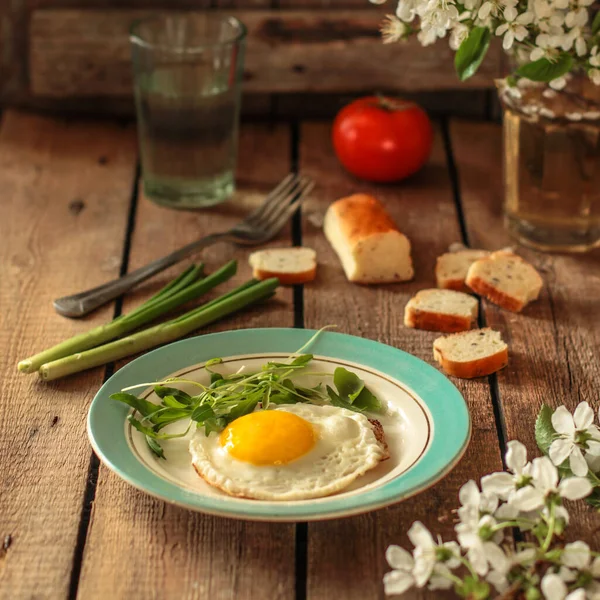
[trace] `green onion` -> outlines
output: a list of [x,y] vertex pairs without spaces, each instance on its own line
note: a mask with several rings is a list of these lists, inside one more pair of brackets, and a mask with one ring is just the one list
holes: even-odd
[[44,364],[39,369],[41,378],[48,381],[123,358],[150,348],[176,340],[206,325],[241,309],[259,300],[272,296],[280,281],[274,278],[257,283],[250,282],[204,306],[195,309],[173,320],[155,326],[109,343]]
[[193,266],[187,269],[178,277],[162,289],[149,300],[129,313],[118,318],[107,324],[102,325],[82,334],[73,337],[51,348],[19,362],[18,371],[29,373],[37,371],[42,365],[100,345],[119,337],[150,322],[183,304],[204,294],[216,286],[232,277],[237,269],[236,261],[231,261],[214,273],[203,279],[198,280],[203,267]]

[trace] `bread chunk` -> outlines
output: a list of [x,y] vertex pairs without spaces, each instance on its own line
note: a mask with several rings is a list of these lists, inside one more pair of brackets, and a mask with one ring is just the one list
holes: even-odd
[[515,312],[519,312],[530,302],[538,298],[543,282],[542,278],[533,266],[519,256],[505,251],[498,251],[473,263],[467,272],[466,283],[473,291],[505,309]]
[[399,230],[380,202],[370,196],[363,194],[358,194],[336,201],[329,208],[324,219],[324,234],[339,257],[348,280],[354,282],[366,284],[389,283],[410,280],[414,275],[410,242]]
[[434,341],[433,348],[434,359],[440,364],[445,372],[456,377],[469,379],[488,375],[505,367],[508,362],[508,348],[502,339],[500,333],[488,328],[484,328],[450,335],[438,338]]
[[478,300],[472,296],[458,291],[443,289],[426,289],[419,292],[408,302],[405,308],[404,323],[408,327],[449,333],[470,330],[478,314]]
[[273,277],[277,277],[283,285],[288,285],[306,283],[315,279],[316,273],[316,252],[310,248],[294,247],[262,250],[252,253],[249,258],[249,262],[253,270],[253,275],[256,279],[263,280]]
[[468,249],[464,249],[458,251],[445,253],[437,258],[435,270],[436,281],[438,288],[449,289],[460,291],[466,291],[465,279],[470,266],[477,260],[489,256],[489,252],[484,250]]

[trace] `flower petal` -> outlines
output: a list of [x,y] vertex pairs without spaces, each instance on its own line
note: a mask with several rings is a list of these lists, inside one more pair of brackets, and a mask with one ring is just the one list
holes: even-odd
[[539,490],[531,486],[528,486],[517,491],[511,499],[510,504],[520,511],[529,511],[537,509],[543,506],[544,502],[544,494]]
[[397,595],[402,594],[414,585],[414,580],[411,574],[401,571],[394,570],[384,574],[383,580],[385,595]]
[[409,539],[415,547],[420,547],[426,549],[433,548],[435,545],[434,539],[428,529],[420,522],[416,520],[407,533]]
[[544,493],[555,490],[559,480],[558,472],[556,468],[548,457],[545,456],[534,459],[532,462],[532,474],[534,486]]
[[569,463],[571,470],[573,474],[579,477],[583,477],[587,474],[589,469],[580,448],[575,445],[569,458]]
[[568,594],[568,595],[565,600],[586,600],[587,598],[585,589],[581,588],[579,588],[572,592]]
[[389,566],[394,569],[398,569],[409,572],[414,566],[414,561],[412,555],[408,551],[401,547],[396,545],[391,545],[387,548],[385,556]]
[[460,503],[464,506],[469,505],[474,506],[474,505],[478,506],[479,504],[480,492],[475,481],[474,480],[470,480],[462,486],[459,491],[459,499]]
[[556,506],[554,510],[555,519],[559,519],[563,521],[564,521],[565,526],[569,524],[570,518],[569,514],[567,510],[564,506]]
[[486,493],[491,493],[496,495],[505,500],[515,487],[514,477],[509,473],[492,473],[491,475],[487,475],[481,479],[481,489]]
[[519,509],[518,509],[511,503],[509,498],[509,502],[503,504],[495,511],[494,516],[496,520],[501,521],[507,521],[516,518],[519,513]]
[[567,593],[567,588],[565,584],[557,574],[549,573],[543,577],[540,588],[546,600],[565,600]]
[[499,546],[492,542],[485,542],[483,545],[484,553],[487,560],[498,572],[507,573],[510,567],[510,562],[504,552]]
[[564,566],[561,566],[558,573],[561,579],[566,583],[571,583],[577,580],[578,573]]
[[573,417],[574,423],[577,430],[585,430],[592,425],[594,418],[594,413],[587,401],[582,401],[576,408],[574,412]]
[[592,440],[588,440],[587,443],[587,450],[588,454],[590,454],[594,456],[600,456],[600,441]]
[[574,446],[574,442],[570,439],[566,438],[560,438],[553,441],[549,449],[549,457],[554,465],[559,466],[569,457]]
[[560,496],[569,500],[577,500],[585,497],[589,495],[593,489],[591,483],[586,478],[580,477],[574,477],[562,480],[558,488]]
[[469,550],[467,554],[467,558],[478,575],[482,576],[486,575],[489,569],[487,560],[484,553],[483,549],[480,545],[479,547],[474,547]]
[[437,564],[435,568],[432,576],[429,583],[428,588],[431,590],[446,589],[450,589],[455,584],[452,580],[447,577],[450,575],[450,569],[444,565]]
[[527,450],[523,443],[516,440],[514,440],[507,443],[507,451],[505,457],[506,464],[509,470],[518,475],[521,474],[527,462]]
[[572,438],[575,432],[575,426],[573,417],[565,406],[561,406],[556,409],[551,418],[552,425],[557,433],[565,435]]
[[485,579],[496,589],[498,593],[504,592],[508,587],[508,582],[504,574],[494,570],[488,573]]
[[590,549],[586,542],[578,541],[577,542],[566,544],[563,551],[561,562],[567,567],[579,570],[582,570],[588,567],[591,559]]

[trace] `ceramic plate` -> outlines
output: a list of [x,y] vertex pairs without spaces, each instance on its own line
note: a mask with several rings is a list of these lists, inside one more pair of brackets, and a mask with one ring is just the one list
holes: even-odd
[[[427,488],[447,474],[462,456],[470,437],[470,417],[463,397],[445,376],[421,360],[400,350],[370,340],[324,331],[306,351],[315,355],[314,365],[319,371],[332,372],[341,365],[356,373],[388,407],[388,413],[380,417],[392,457],[358,479],[350,488],[327,498],[287,502],[274,502],[229,497],[199,478],[191,465],[186,438],[162,442],[167,460],[156,459],[146,446],[143,436],[130,426],[126,418],[130,411],[127,406],[108,397],[130,385],[161,380],[176,375],[204,383],[208,379],[202,364],[215,357],[223,358],[223,364],[218,367],[223,373],[237,371],[243,364],[248,371],[260,368],[266,361],[285,358],[303,346],[316,333],[310,330],[273,328],[240,330],[195,337],[164,346],[133,361],[114,374],[99,391],[93,401],[88,415],[88,432],[93,447],[102,462],[127,482],[149,494],[188,509],[235,518],[276,521],[303,521],[341,517],[376,509],[402,500]],[[155,397],[150,386],[139,394],[151,400]]]

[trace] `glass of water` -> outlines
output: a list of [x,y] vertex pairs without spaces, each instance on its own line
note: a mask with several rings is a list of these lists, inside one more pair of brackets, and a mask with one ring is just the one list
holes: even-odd
[[130,36],[132,51],[135,96],[144,191],[149,198],[163,205],[176,208],[201,208],[219,203],[232,196],[234,185],[241,87],[246,30],[243,24],[235,18],[205,12],[151,17],[137,21],[131,27]]

